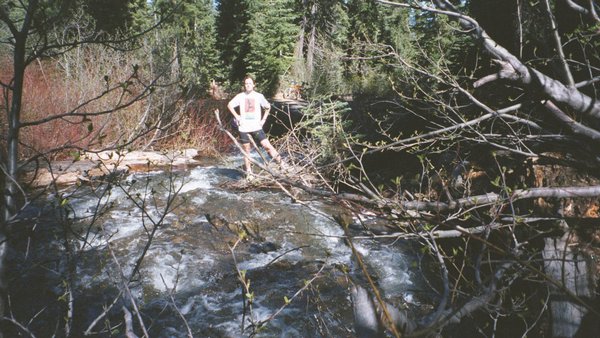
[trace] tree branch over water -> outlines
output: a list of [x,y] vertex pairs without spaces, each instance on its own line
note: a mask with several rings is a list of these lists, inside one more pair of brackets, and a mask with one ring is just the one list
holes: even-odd
[[[527,65],[488,35],[475,19],[461,13],[449,2],[440,0],[435,1],[437,8],[418,5],[414,3],[399,3],[382,0],[376,0],[383,5],[411,8],[456,18],[465,31],[471,33],[474,37],[483,47],[503,67],[493,78],[489,77],[476,83],[476,87],[495,79],[505,79],[522,85],[529,91],[539,91],[558,104],[564,105],[575,112],[593,119],[596,123],[600,123],[600,102],[578,90],[575,86],[566,85],[534,68]],[[596,142],[600,137],[600,130],[591,129],[584,135],[590,137]]]

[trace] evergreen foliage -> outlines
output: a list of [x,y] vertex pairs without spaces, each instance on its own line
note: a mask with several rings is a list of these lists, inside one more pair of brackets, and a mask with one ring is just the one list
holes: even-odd
[[224,64],[226,69],[226,79],[237,85],[248,71],[244,62],[244,55],[248,53],[249,47],[248,41],[240,39],[248,24],[249,18],[248,5],[247,1],[241,0],[222,0],[217,2],[217,9],[218,13],[216,26],[217,36],[217,43],[220,57]]
[[380,7],[376,5],[374,1],[366,1],[354,0],[348,2],[348,13],[350,21],[350,25],[349,34],[346,41],[347,47],[348,62],[346,66],[346,69],[353,93],[365,93],[377,95],[381,95],[385,93],[385,88],[390,88],[388,84],[388,74],[385,74],[383,66],[391,51],[391,41],[385,37],[386,29],[385,22],[382,15],[379,11]]
[[304,60],[304,74],[292,74],[293,78],[306,79],[312,89],[312,95],[348,94],[344,72],[345,43],[349,29],[349,20],[346,6],[343,2],[332,0],[303,1],[304,6],[303,15],[304,28],[303,40],[298,42],[302,45],[300,57]]
[[[222,67],[216,47],[216,30],[215,23],[216,13],[210,0],[187,0],[179,1],[174,8],[172,1],[164,0],[159,0],[152,3],[153,13],[170,13],[166,19],[156,18],[164,21],[158,31],[153,35],[146,38],[154,50],[153,55],[157,63],[157,71],[169,69],[171,76],[171,80],[179,83],[182,90],[186,95],[199,96],[205,96],[212,80],[222,78]],[[149,23],[142,16],[150,12],[142,10],[136,22],[140,27]]]
[[96,21],[95,29],[99,33],[105,33],[111,35],[113,35],[128,28],[131,24],[133,18],[130,10],[131,6],[137,0],[84,0],[86,12]]
[[297,16],[293,9],[293,0],[267,0],[265,1],[250,1],[249,9],[251,14],[251,18],[248,24],[248,28],[242,36],[242,39],[247,40],[250,48],[244,59],[247,65],[248,72],[255,75],[263,90],[267,93],[274,93],[279,85],[279,76],[292,64],[293,58],[294,44],[298,35]]
[[[436,312],[417,323],[439,331],[455,319],[470,327],[466,317],[481,320],[480,334],[495,335],[496,328],[521,319],[526,326],[521,335],[546,324],[545,311],[552,297],[539,296],[554,287],[523,267],[534,257],[539,257],[538,242],[545,234],[534,226],[547,216],[532,203],[520,203],[516,197],[534,184],[547,185],[545,178],[517,172],[534,166],[571,166],[587,175],[599,167],[600,113],[598,82],[600,78],[599,19],[564,9],[567,1],[407,1],[397,8],[383,7],[374,0],[95,0],[0,1],[0,57],[13,55],[14,74],[0,78],[5,100],[6,117],[0,124],[4,177],[0,179],[5,195],[6,220],[16,214],[16,180],[19,174],[18,149],[23,143],[18,130],[28,125],[21,104],[26,67],[36,61],[56,60],[88,43],[103,42],[117,47],[120,39],[105,40],[124,33],[141,38],[124,47],[145,47],[119,50],[131,58],[116,58],[108,67],[133,69],[130,79],[134,79],[147,97],[159,91],[164,101],[180,103],[179,98],[204,96],[212,80],[238,84],[247,73],[255,77],[260,91],[272,95],[290,79],[305,81],[313,95],[297,126],[302,135],[294,139],[308,164],[335,190],[342,185],[369,196],[382,214],[388,213],[395,220],[410,220],[407,235],[423,234],[422,240],[435,244],[434,231],[448,235],[447,231],[484,228],[486,241],[475,245],[464,243],[464,258],[438,251],[432,258],[443,268],[444,298]],[[176,119],[166,104],[130,124],[141,128],[157,120],[157,135]],[[135,89],[129,79],[117,84],[109,75],[100,76],[108,88],[99,96],[119,100],[133,95]],[[64,115],[66,122],[81,125],[90,121],[84,105]],[[417,160],[421,166],[410,173],[407,164],[389,161],[392,151]],[[556,198],[577,197],[562,186],[551,192],[544,186],[533,192]],[[145,58],[154,75],[147,81],[140,76],[134,57]],[[518,283],[534,281],[542,293],[521,296]],[[77,55],[80,66],[108,73],[90,57]],[[566,222],[567,207],[547,212]],[[581,180],[594,189],[581,196],[596,198],[600,186]],[[18,26],[28,22],[27,14],[32,15],[29,27],[21,34]],[[354,98],[351,103],[335,100],[338,94]],[[160,91],[174,83],[180,84],[177,91]],[[404,174],[414,174],[414,179],[402,182]],[[150,34],[141,34],[154,25],[159,27]],[[0,225],[0,246],[6,242]],[[424,245],[424,250],[439,250],[433,245]],[[475,250],[478,261],[470,261]],[[165,81],[158,74],[170,74]],[[95,131],[91,121],[87,132]],[[597,215],[596,203],[590,210]],[[468,233],[470,239],[481,233]]]
[[204,0],[157,0],[153,1],[133,0],[112,4],[111,0],[83,0],[79,3],[96,23],[95,30],[109,33],[128,29],[130,33],[143,31],[160,20],[164,20],[160,28],[151,35],[144,37],[145,44],[152,46],[156,72],[170,72],[172,81],[179,81],[181,89],[188,94],[203,95],[213,79],[239,91],[238,84],[245,75],[254,75],[259,89],[269,95],[275,93],[292,80],[304,83],[313,95],[359,94],[373,96],[390,95],[390,82],[399,75],[399,67],[395,67],[388,56],[397,53],[408,59],[418,58],[420,53],[413,43],[418,40],[423,51],[433,59],[440,57],[440,35],[437,30],[445,24],[431,15],[418,15],[409,11],[398,11],[380,6],[373,0],[302,0],[222,0],[218,1]]
[[295,42],[299,31],[298,24],[299,17],[294,10],[294,0],[271,0],[263,1],[247,0],[243,1],[233,0],[231,1],[221,1],[218,6],[220,14],[218,28],[222,59],[226,61],[230,67],[229,78],[233,83],[239,83],[244,76],[249,74],[255,76],[259,88],[266,93],[272,94],[279,88],[279,76],[292,65]]
[[153,16],[157,13],[153,13],[152,8],[146,0],[131,0],[128,9],[130,13],[131,17],[131,23],[129,27],[133,32],[142,32],[152,26],[155,20]]

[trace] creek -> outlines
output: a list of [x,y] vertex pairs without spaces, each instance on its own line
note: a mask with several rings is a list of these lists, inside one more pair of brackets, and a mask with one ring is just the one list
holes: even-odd
[[[298,203],[278,190],[233,188],[243,179],[237,169],[242,163],[241,157],[232,157],[220,162],[208,163],[178,171],[153,171],[131,174],[112,183],[72,185],[28,208],[30,215],[44,215],[36,223],[27,225],[27,234],[15,239],[10,259],[14,274],[20,282],[11,284],[10,292],[20,303],[12,305],[15,316],[39,336],[49,336],[66,325],[64,315],[72,304],[72,336],[81,336],[84,332],[97,337],[122,336],[125,331],[122,323],[127,311],[131,312],[136,333],[142,335],[135,312],[136,305],[150,337],[235,337],[255,335],[261,337],[354,336],[354,322],[350,291],[351,284],[366,284],[364,276],[344,238],[344,231],[332,216],[342,211],[340,206],[321,200],[308,200]],[[352,241],[386,301],[398,307],[423,307],[429,290],[422,281],[418,261],[419,257],[410,242],[363,237]],[[384,222],[366,214],[352,220],[355,235],[360,222]],[[132,275],[139,261],[139,272],[134,274],[128,290],[123,287],[125,279]],[[245,275],[248,290],[243,291],[240,273]],[[243,229],[247,238],[238,242]],[[261,322],[266,324],[259,328],[252,325]],[[67,241],[70,251],[64,249]]]

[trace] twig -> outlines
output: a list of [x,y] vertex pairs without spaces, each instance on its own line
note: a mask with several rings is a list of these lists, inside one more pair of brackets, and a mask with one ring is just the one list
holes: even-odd
[[290,249],[272,259],[270,262],[265,265],[265,267],[267,267],[283,256],[293,251],[299,250],[303,248],[310,247],[309,245],[306,245],[302,246]]
[[142,317],[136,302],[127,283],[128,283],[128,279],[124,275],[122,268],[112,248],[110,242],[107,247],[114,261],[117,266],[120,276],[123,289],[129,299],[131,304],[135,311],[135,313],[145,337],[150,338],[146,328]]
[[394,324],[394,322],[383,299],[370,275],[367,270],[362,258],[361,254],[356,250],[352,242],[352,237],[349,236],[347,227],[343,227],[347,237],[346,242],[349,246],[360,267],[372,290],[381,308],[382,312],[386,319],[389,324],[389,328],[392,332],[395,337],[398,338],[401,336]]
[[101,320],[108,314],[113,307],[119,300],[124,291],[120,290],[118,294],[110,305],[104,309],[104,310],[100,315],[96,317],[88,327],[84,333],[85,336],[93,334],[92,330],[98,323]]
[[13,324],[23,331],[25,333],[29,335],[30,337],[35,338],[36,336],[26,327],[20,323],[15,319],[11,317],[8,317],[5,316],[1,317],[2,320],[7,321]]
[[193,338],[193,334],[191,329],[185,317],[181,312],[177,306],[177,305],[173,296],[173,291],[169,290],[162,274],[160,274],[161,279],[163,283],[163,284],[168,291],[169,297],[174,308],[177,313],[184,323],[188,332],[188,336],[189,338]]
[[327,261],[325,261],[320,268],[310,280],[305,281],[303,287],[296,291],[292,297],[286,300],[284,304],[277,310],[265,319],[257,323],[257,328],[260,328],[268,322],[272,320],[278,315],[297,297],[313,283],[320,275],[323,270],[327,265]]

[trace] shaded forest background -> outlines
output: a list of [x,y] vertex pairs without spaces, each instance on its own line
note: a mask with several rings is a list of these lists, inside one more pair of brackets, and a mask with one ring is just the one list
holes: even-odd
[[[272,98],[285,97],[288,90],[298,83],[307,106],[293,129],[275,141],[291,163],[322,179],[321,196],[342,196],[353,205],[367,206],[398,225],[388,230],[401,238],[417,238],[425,253],[438,263],[440,301],[432,314],[410,326],[428,334],[452,324],[461,333],[461,318],[475,318],[482,324],[476,330],[508,336],[531,333],[546,335],[555,314],[549,314],[550,295],[559,294],[585,309],[575,321],[591,325],[598,316],[597,283],[600,237],[596,228],[600,207],[600,104],[598,100],[600,75],[600,25],[598,1],[578,0],[464,0],[448,1],[294,0],[164,1],[69,0],[61,1],[0,1],[0,81],[3,91],[0,144],[3,194],[3,235],[18,223],[20,208],[27,200],[26,186],[18,185],[19,174],[27,165],[67,158],[77,160],[84,152],[120,149],[162,149],[195,147],[208,156],[230,151],[232,142],[219,127],[212,112],[239,89],[244,75],[255,76],[258,90]],[[540,254],[548,238],[568,238],[563,249],[589,261],[589,289],[584,296],[571,289],[561,277],[541,273],[549,259]],[[315,187],[303,187],[314,194]]]

